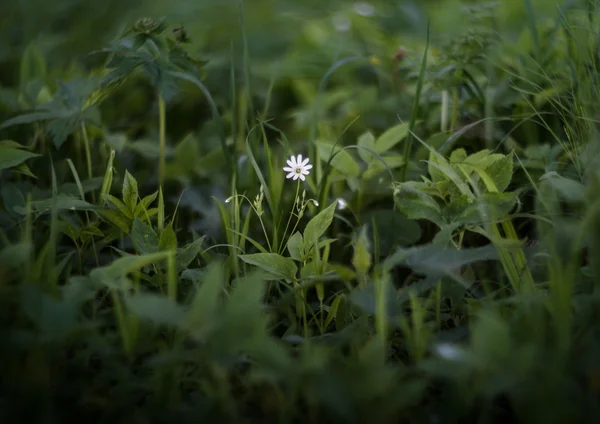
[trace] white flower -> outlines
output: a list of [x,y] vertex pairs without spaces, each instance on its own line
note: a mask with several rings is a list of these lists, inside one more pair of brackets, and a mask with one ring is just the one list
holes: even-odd
[[337,209],[340,210],[344,210],[348,205],[347,201],[346,200],[342,198],[338,198],[337,201]]
[[306,178],[305,176],[309,174],[309,170],[313,167],[309,163],[309,158],[302,160],[302,155],[298,155],[297,157],[292,156],[287,162],[288,166],[283,168],[284,171],[289,172],[286,176],[287,179],[293,178],[293,180],[297,180],[299,177],[303,182]]

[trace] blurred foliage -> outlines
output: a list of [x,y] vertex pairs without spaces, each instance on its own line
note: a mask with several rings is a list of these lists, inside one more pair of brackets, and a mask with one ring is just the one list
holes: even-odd
[[[430,423],[503,422],[593,423],[600,419],[600,334],[598,326],[600,267],[599,66],[597,1],[508,0],[501,2],[448,0],[412,1],[153,0],[89,1],[6,0],[0,4],[0,344],[0,421],[5,422],[269,422]],[[306,180],[288,181],[282,169],[291,155],[309,159],[311,167]]]

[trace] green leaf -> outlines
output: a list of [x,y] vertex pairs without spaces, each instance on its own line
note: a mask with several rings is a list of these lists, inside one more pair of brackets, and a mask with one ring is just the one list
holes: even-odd
[[164,296],[148,293],[140,293],[130,297],[126,297],[126,304],[129,310],[135,315],[145,320],[151,321],[156,324],[175,326],[179,325],[185,317],[185,313],[182,307],[172,300]]
[[450,161],[454,163],[459,163],[463,162],[467,159],[467,155],[466,151],[462,148],[458,148],[453,151],[450,156]]
[[391,128],[385,131],[375,142],[375,151],[380,154],[388,151],[404,139],[409,133],[409,123],[402,123]]
[[5,146],[0,145],[0,171],[10,168],[18,166],[24,163],[28,159],[41,156],[41,155],[17,148],[11,147],[4,145]]
[[337,204],[337,200],[332,203],[332,204],[312,218],[307,225],[304,232],[304,250],[307,255],[316,244],[318,240],[328,229],[332,222]]
[[206,237],[207,236],[202,236],[193,242],[189,244],[183,248],[179,250],[176,256],[176,260],[178,272],[180,272],[186,269],[198,255],[202,250],[202,245]]
[[303,238],[299,231],[291,236],[288,241],[287,246],[290,256],[294,259],[298,261],[302,261],[304,254],[304,245]]
[[444,220],[443,219],[441,208],[437,201],[430,196],[416,188],[414,188],[405,183],[400,187],[395,196],[395,200],[398,210],[409,218],[414,220],[421,219],[425,219],[433,222],[439,226],[443,225]]
[[103,267],[93,269],[90,273],[90,277],[98,283],[117,290],[126,290],[131,287],[131,283],[125,278],[128,274],[139,270],[144,267],[157,262],[165,260],[169,254],[168,252],[158,252],[158,253],[139,255],[127,255],[120,258],[108,265]]
[[118,228],[122,233],[128,234],[130,231],[130,227],[131,225],[129,220],[123,214],[119,212],[114,210],[110,210],[106,209],[107,210],[102,210],[97,212],[107,221]]
[[370,250],[370,245],[369,241],[367,237],[366,229],[364,226],[359,235],[354,243],[354,251],[352,260],[352,264],[357,272],[360,274],[367,274],[372,264],[372,260]]
[[563,177],[554,171],[552,171],[543,175],[540,179],[550,185],[564,199],[570,202],[582,202],[585,198],[585,186],[579,182],[574,180]]
[[464,180],[464,177],[457,172],[456,165],[451,165],[445,158],[435,151],[431,150],[431,154],[428,163],[428,171],[434,183],[446,180],[451,181],[461,194],[471,201],[475,197]]
[[134,215],[138,216],[145,217],[145,213],[157,197],[158,195],[158,191],[154,193],[143,198],[136,208],[135,207]]
[[202,278],[202,283],[196,288],[196,292],[190,304],[186,319],[186,326],[194,331],[195,335],[200,338],[202,333],[210,329],[214,320],[217,315],[219,304],[219,298],[222,291],[225,279],[223,264],[218,262],[213,262],[207,268],[205,273]]
[[26,163],[22,163],[15,168],[14,171],[15,172],[28,176],[32,178],[37,179],[37,177],[31,170]]
[[499,193],[503,193],[508,187],[511,181],[513,173],[513,152],[495,161],[488,167],[486,171],[489,176],[492,180],[496,186],[496,188]]
[[173,229],[172,224],[170,224],[162,230],[160,234],[159,247],[160,250],[176,250],[178,245],[176,235]]
[[323,161],[328,162],[331,157],[334,156],[330,163],[333,168],[346,176],[352,177],[356,177],[360,175],[360,168],[358,164],[347,150],[343,150],[337,146],[334,149],[334,144],[322,141],[315,141],[320,156]]
[[386,170],[386,164],[387,168],[394,169],[398,168],[405,164],[404,158],[400,155],[389,155],[381,157],[385,161],[385,165],[379,160],[372,161],[366,171],[362,174],[362,178],[365,180],[376,176]]
[[45,78],[47,73],[46,61],[42,53],[35,43],[30,43],[23,52],[20,65],[20,79],[19,81],[22,87],[28,82],[37,79],[41,80]]
[[106,201],[104,202],[112,204],[115,208],[129,219],[133,219],[134,215],[133,214],[129,209],[122,201],[115,197],[109,194],[105,194],[101,197]]
[[123,182],[122,195],[123,201],[130,211],[135,211],[139,196],[138,191],[138,186],[137,182],[133,176],[126,170],[125,177]]
[[284,279],[295,280],[297,272],[297,267],[293,260],[289,258],[286,258],[275,253],[258,253],[254,254],[240,255],[240,259],[247,263],[258,267],[267,272],[277,279]]
[[141,254],[155,253],[159,248],[159,238],[152,228],[136,217],[133,221],[130,235],[135,251]]
[[[375,137],[371,132],[367,131],[358,137],[357,145],[363,147],[367,148],[373,151],[376,151],[375,144]],[[361,158],[365,163],[369,164],[374,160],[373,154],[368,151],[364,149],[358,149],[358,153]]]
[[498,260],[498,254],[495,246],[489,245],[478,248],[468,248],[462,249],[448,248],[438,245],[431,245],[415,247],[408,249],[398,249],[398,251],[386,259],[383,264],[383,269],[390,269],[395,266],[403,265],[412,269],[416,272],[426,275],[440,276],[456,273],[458,269],[464,265],[475,262],[486,260]]

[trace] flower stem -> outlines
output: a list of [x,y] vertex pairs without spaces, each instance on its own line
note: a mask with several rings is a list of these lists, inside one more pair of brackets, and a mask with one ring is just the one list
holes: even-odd
[[293,209],[296,204],[297,199],[299,194],[300,180],[298,180],[298,182],[295,197],[294,195],[294,200],[293,207],[287,222],[286,227],[281,240],[282,242],[282,250],[280,253],[285,249],[285,244],[283,243],[285,239],[288,228],[291,221],[292,216],[294,215],[293,210]]

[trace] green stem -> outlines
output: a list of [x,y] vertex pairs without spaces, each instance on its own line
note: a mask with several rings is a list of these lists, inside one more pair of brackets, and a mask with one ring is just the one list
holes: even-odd
[[285,230],[282,237],[282,245],[282,249],[285,249],[285,244],[283,244],[283,242],[285,239],[286,234],[290,224],[292,216],[294,215],[293,210],[293,209],[296,204],[296,200],[298,199],[300,183],[300,180],[298,180],[297,188],[296,193],[294,197],[294,201],[293,205],[292,210],[288,219]]
[[158,97],[159,107],[159,170],[159,188],[162,188],[164,180],[165,168],[165,160],[166,130],[166,120],[165,103],[163,97],[159,93]]
[[81,126],[81,130],[84,142],[84,147],[85,151],[87,168],[88,178],[90,181],[92,178],[92,170],[91,153],[89,139],[88,137],[86,128],[84,123],[82,121]]

